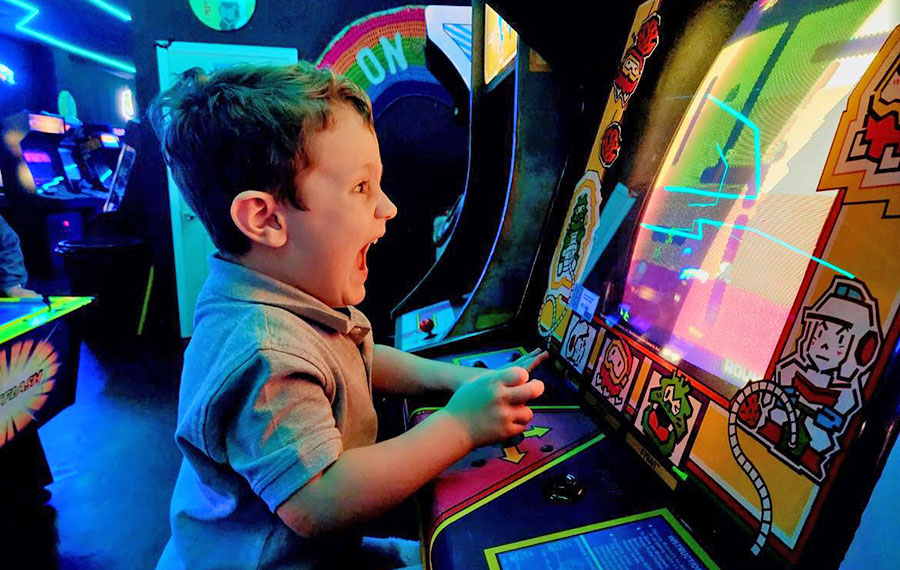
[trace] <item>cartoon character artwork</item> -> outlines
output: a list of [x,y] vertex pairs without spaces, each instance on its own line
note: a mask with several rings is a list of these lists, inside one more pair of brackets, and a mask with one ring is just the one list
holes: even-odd
[[660,15],[656,12],[652,12],[644,21],[636,34],[632,36],[632,44],[626,51],[619,65],[613,87],[615,99],[621,102],[624,107],[635,90],[643,73],[645,61],[654,51],[659,43],[660,37]]
[[622,148],[622,125],[614,121],[603,131],[603,138],[600,142],[600,162],[605,168],[609,168],[619,157],[619,152]]
[[579,373],[583,372],[585,367],[592,347],[598,331],[586,321],[579,318],[573,314],[570,320],[569,327],[563,342],[562,355],[568,361],[577,369]]
[[853,135],[852,143],[847,156],[848,161],[866,161],[870,163],[874,174],[900,173],[900,59],[895,59],[893,64],[877,83],[869,101],[866,120]]
[[798,425],[796,445],[789,445],[792,429],[785,409],[773,397],[762,397],[756,404],[763,419],[756,432],[759,438],[796,469],[809,475],[816,481],[824,480],[828,461],[840,447],[838,439],[844,433],[851,418],[861,408],[863,391],[883,341],[877,304],[864,284],[857,280],[836,276],[828,290],[811,306],[802,311],[802,331],[794,352],[787,355],[776,364],[774,382],[784,390],[796,410]]
[[622,131],[620,123],[614,121],[604,129],[600,146],[599,157],[601,163],[605,168],[609,168],[619,156],[622,142]]
[[[685,439],[690,432],[699,403],[690,398],[691,386],[686,377],[676,369],[668,377],[660,377],[658,385],[650,388],[648,397],[640,414],[640,425],[643,432],[661,453],[677,463],[682,455],[684,446],[680,445]],[[681,450],[676,453],[678,446]]]
[[632,377],[634,359],[628,345],[619,338],[613,338],[606,345],[597,364],[592,384],[608,401],[620,410],[627,394],[626,389]]
[[835,142],[827,160],[820,185],[821,190],[846,187],[848,201],[865,200],[886,199],[886,215],[896,216],[898,209],[895,189],[900,177],[900,27],[895,27],[851,94],[837,131]]
[[728,440],[733,457],[750,479],[754,486],[760,501],[760,529],[751,551],[755,556],[760,553],[771,531],[773,510],[770,492],[761,474],[744,452],[738,437],[738,420],[749,428],[756,428],[762,417],[760,405],[761,396],[769,400],[776,400],[776,404],[785,412],[786,444],[791,448],[797,447],[798,418],[792,401],[783,388],[767,379],[749,383],[733,397],[729,408],[728,425]]
[[563,239],[563,245],[557,266],[557,275],[566,276],[573,281],[580,256],[581,244],[586,234],[586,220],[588,213],[588,198],[587,194],[582,194],[576,202]]

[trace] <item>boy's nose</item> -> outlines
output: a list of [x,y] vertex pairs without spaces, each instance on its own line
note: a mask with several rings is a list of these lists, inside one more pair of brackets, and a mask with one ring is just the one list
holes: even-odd
[[386,193],[382,192],[382,197],[376,209],[376,218],[384,218],[385,220],[389,220],[395,217],[398,211],[396,206],[389,198]]

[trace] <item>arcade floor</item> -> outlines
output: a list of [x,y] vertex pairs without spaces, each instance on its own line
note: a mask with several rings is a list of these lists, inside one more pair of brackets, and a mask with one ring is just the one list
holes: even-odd
[[152,568],[168,538],[168,504],[181,458],[172,436],[176,418],[177,387],[180,370],[180,348],[164,349],[131,343],[125,348],[94,340],[81,346],[76,402],[40,429],[40,435],[54,478],[49,503],[40,507],[0,507],[0,567],[12,569],[101,569],[116,570]]

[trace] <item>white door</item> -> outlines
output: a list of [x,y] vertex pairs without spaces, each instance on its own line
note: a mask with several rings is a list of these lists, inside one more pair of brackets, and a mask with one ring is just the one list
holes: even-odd
[[[193,331],[193,316],[196,300],[202,285],[208,274],[207,257],[216,250],[201,222],[184,201],[172,177],[168,171],[169,195],[180,329],[181,337],[190,337]],[[298,61],[297,49],[291,48],[181,42],[173,42],[166,47],[162,47],[166,42],[158,42],[157,53],[160,87],[164,89],[172,85],[181,73],[193,67],[199,67],[209,72],[240,63],[275,64],[290,64]]]

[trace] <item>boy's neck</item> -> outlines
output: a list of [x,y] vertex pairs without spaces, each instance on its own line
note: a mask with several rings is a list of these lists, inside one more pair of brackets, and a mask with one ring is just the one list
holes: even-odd
[[219,252],[220,256],[227,260],[277,280],[297,289],[317,299],[324,304],[345,314],[349,313],[348,307],[333,307],[303,287],[302,284],[294,283],[281,269],[284,265],[284,261],[270,252],[261,251],[256,248],[252,248],[248,253],[239,256],[224,252]]

